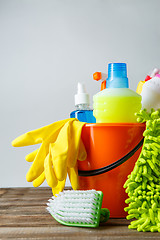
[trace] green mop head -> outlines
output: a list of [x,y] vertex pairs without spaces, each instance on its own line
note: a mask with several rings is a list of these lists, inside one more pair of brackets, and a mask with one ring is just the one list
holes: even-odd
[[151,109],[151,112],[149,113],[144,109],[137,114],[137,118],[138,122],[146,122],[146,129],[143,134],[144,138],[144,141],[141,153],[136,163],[134,168],[124,185],[124,188],[126,188],[126,192],[129,197],[125,202],[129,205],[124,210],[128,212],[127,219],[136,219],[131,222],[129,226],[130,229],[136,229],[144,232],[149,231],[153,232],[157,231],[160,232],[160,109],[157,110]]

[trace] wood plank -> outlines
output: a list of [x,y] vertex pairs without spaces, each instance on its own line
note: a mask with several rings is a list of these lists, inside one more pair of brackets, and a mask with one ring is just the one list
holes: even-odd
[[119,239],[140,240],[147,239],[160,239],[160,233],[147,233],[139,232],[135,230],[129,230],[128,227],[129,222],[125,219],[110,219],[107,223],[102,225],[96,229],[88,228],[68,227],[60,224],[52,218],[50,214],[46,210],[46,204],[47,200],[51,197],[52,193],[50,188],[10,188],[6,189],[0,189],[0,239],[42,239],[77,239],[75,240],[84,239],[100,239],[98,240]]
[[96,229],[81,228],[73,227],[66,227],[62,225],[61,226],[45,227],[30,227],[16,228],[18,227],[12,228],[0,228],[0,237],[3,238],[10,238],[21,239],[19,238],[28,239],[51,239],[49,238],[56,239],[89,239],[111,239],[109,240],[116,239],[127,239],[131,240],[140,239],[142,240],[147,239],[160,239],[159,233],[145,233],[132,230],[128,232],[126,231],[126,227],[124,226],[118,226],[117,225],[116,230],[113,228],[109,226],[103,227],[102,226]]

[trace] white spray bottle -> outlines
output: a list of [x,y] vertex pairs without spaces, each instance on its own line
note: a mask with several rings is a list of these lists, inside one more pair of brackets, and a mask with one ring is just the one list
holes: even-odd
[[73,118],[77,118],[79,121],[84,122],[91,123],[95,123],[96,121],[94,116],[93,115],[93,111],[90,107],[89,105],[90,105],[89,95],[86,91],[85,86],[83,83],[78,83],[78,91],[76,95],[75,96],[75,110],[70,113],[70,117]]

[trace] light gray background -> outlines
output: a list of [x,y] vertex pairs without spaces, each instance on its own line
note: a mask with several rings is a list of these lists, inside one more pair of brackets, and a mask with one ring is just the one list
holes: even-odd
[[128,65],[128,75],[130,82],[130,88],[135,90],[139,81],[144,79],[147,73],[155,67],[160,67],[160,0],[0,0],[0,115],[0,147],[1,151],[0,160],[0,187],[9,187],[32,186],[32,183],[27,183],[25,177],[30,165],[25,159],[25,155],[32,151],[35,147],[15,148],[11,147],[11,141],[16,137],[30,130],[32,130],[62,119],[68,118],[69,114],[74,108],[74,95],[76,92],[78,81],[85,82],[87,90],[90,94],[91,104],[92,106],[92,97],[100,88],[100,83],[92,80],[92,74],[96,71],[107,72],[107,64],[110,62],[126,62]]

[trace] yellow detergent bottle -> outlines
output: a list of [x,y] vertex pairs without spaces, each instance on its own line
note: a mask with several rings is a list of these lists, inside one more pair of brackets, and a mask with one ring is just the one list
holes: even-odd
[[128,88],[127,68],[125,63],[109,63],[108,66],[108,77],[106,80],[106,88],[95,95],[93,97],[93,114],[96,119],[96,123],[122,123],[120,122],[132,123],[136,122],[136,118],[135,113],[140,111],[141,107],[141,97],[139,94],[132,90]]

